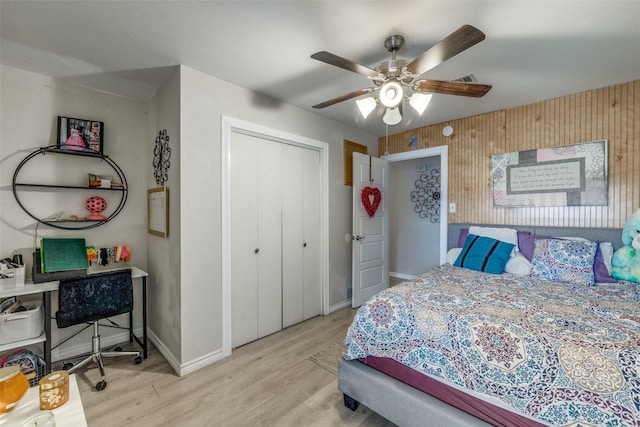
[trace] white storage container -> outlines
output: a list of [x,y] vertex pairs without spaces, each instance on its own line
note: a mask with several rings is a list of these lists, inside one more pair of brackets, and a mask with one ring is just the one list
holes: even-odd
[[0,345],[29,339],[37,337],[42,334],[44,327],[43,321],[44,319],[42,305],[40,302],[24,302],[23,305],[29,310],[5,314],[0,314]]
[[21,265],[21,267],[9,269],[5,269],[1,270],[3,274],[10,277],[0,277],[0,286],[4,285],[23,286],[25,283],[25,267]]

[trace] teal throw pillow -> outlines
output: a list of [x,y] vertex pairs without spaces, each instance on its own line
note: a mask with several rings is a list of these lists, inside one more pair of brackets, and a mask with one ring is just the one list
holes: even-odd
[[510,257],[515,245],[497,240],[487,237],[469,234],[465,241],[464,246],[460,254],[454,263],[454,266],[496,274],[502,274],[505,270],[505,266]]

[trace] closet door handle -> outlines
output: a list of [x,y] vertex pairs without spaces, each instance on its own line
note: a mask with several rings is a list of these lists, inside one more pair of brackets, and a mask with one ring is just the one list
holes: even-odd
[[254,251],[255,254],[258,254],[260,250],[259,248],[256,248]]
[[306,241],[303,245],[303,247],[305,247],[306,249],[307,245],[307,244]]

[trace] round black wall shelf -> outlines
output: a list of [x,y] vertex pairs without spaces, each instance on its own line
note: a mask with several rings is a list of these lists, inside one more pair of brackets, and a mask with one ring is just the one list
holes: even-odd
[[[17,167],[13,175],[12,188],[14,196],[19,206],[31,217],[40,223],[59,229],[70,230],[82,230],[94,228],[104,224],[110,221],[118,215],[124,207],[128,193],[128,188],[126,179],[124,174],[118,165],[106,155],[96,152],[61,150],[54,146],[37,148],[24,158]],[[76,186],[36,183],[19,182],[18,179],[21,169],[31,160],[40,155],[55,155],[76,156],[86,158],[94,158],[105,162],[114,170],[123,187],[107,188],[84,186]],[[121,197],[117,206],[113,212],[103,220],[93,221],[82,219],[75,220],[69,219],[57,219],[51,220],[39,218],[27,209],[19,196],[20,191],[68,191],[108,191],[121,193]]]

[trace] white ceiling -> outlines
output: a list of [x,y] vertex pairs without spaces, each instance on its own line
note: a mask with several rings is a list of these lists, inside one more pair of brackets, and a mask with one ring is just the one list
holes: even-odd
[[463,24],[471,24],[486,33],[486,40],[427,72],[422,78],[450,80],[472,73],[480,82],[494,85],[491,91],[481,99],[436,94],[424,115],[418,118],[410,108],[404,108],[405,119],[398,125],[388,127],[390,133],[525,104],[640,78],[640,1],[286,1],[12,1],[0,0],[0,62],[4,65],[64,79],[86,86],[139,99],[148,99],[167,76],[167,66],[181,64],[379,136],[387,131],[379,114],[362,120],[353,99],[318,111],[312,105],[371,85],[365,77],[310,59],[310,55],[323,49],[372,68],[391,57],[382,44],[389,34],[402,34],[407,42],[398,54],[398,58],[413,59]]

